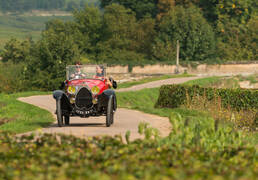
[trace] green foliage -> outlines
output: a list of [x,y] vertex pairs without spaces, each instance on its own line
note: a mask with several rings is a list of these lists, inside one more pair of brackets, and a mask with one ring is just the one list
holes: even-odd
[[226,108],[229,107],[236,110],[258,109],[258,91],[256,90],[231,89],[223,89],[209,88],[205,88],[195,85],[196,86],[180,85],[165,85],[160,88],[160,93],[159,98],[156,104],[157,107],[160,107],[175,108],[179,107],[187,102],[187,98],[191,99],[197,96],[206,96],[209,101],[213,101],[217,98],[221,98],[222,107]]
[[[257,37],[253,35],[257,30],[257,13],[255,13],[255,9],[257,9],[257,2],[252,0],[241,0],[235,1],[229,0],[231,1],[220,1],[217,5],[217,9],[218,19],[216,22],[216,26],[219,39],[218,47],[218,51],[221,57],[225,56],[224,57],[225,60],[233,60],[237,59],[241,60],[253,59],[257,58],[254,48],[258,48],[256,42]],[[252,24],[252,26],[249,25]]]
[[[218,83],[220,83],[222,81],[222,77],[221,77],[213,76],[215,77],[200,78],[201,79],[192,80],[188,81],[182,84],[189,85],[198,85],[202,87],[212,87]],[[232,88],[231,86],[230,88]]]
[[152,16],[150,17],[155,18],[157,14],[157,10],[156,5],[158,2],[158,0],[100,0],[100,6],[103,8],[114,3],[120,4],[126,8],[130,9],[136,13],[137,20],[147,16]]
[[26,87],[25,75],[26,69],[24,63],[14,64],[12,62],[4,63],[0,62],[0,93],[10,93],[23,91],[28,89],[27,85]]
[[[191,7],[186,9],[182,7],[178,6],[168,12],[168,15],[163,17],[160,22],[159,27],[158,43],[162,42],[165,45],[163,46],[169,50],[167,51],[172,51],[176,52],[176,41],[179,40],[181,49],[180,54],[181,59],[186,60],[204,60],[214,58],[215,40],[213,31],[211,27],[202,16],[200,12],[197,8]],[[172,54],[171,53],[172,57],[167,55],[167,57],[175,59],[176,55]]]
[[98,49],[100,53],[97,54],[97,58],[98,62],[107,62],[111,64],[133,64],[138,63],[144,61],[144,55],[137,52],[137,29],[139,25],[136,20],[134,13],[129,9],[127,9],[120,5],[116,4],[113,4],[106,7],[103,17],[102,35],[101,40],[98,44]]
[[2,53],[2,58],[4,63],[5,62],[10,61],[16,64],[22,62],[24,62],[27,57],[29,56],[32,42],[28,41],[29,40],[25,41],[22,42],[15,39],[11,39],[4,47],[4,49]]
[[97,53],[96,50],[96,46],[100,39],[102,24],[102,18],[101,13],[99,9],[95,7],[90,7],[86,6],[84,9],[80,10],[74,11],[74,17],[75,21],[74,23],[75,25],[73,31],[73,35],[77,45],[82,52],[83,54],[87,54],[87,55],[91,54],[95,55]]
[[192,121],[188,123],[182,118],[176,114],[172,114],[170,120],[175,127],[167,138],[149,138],[153,133],[152,128],[148,128],[148,124],[143,124],[139,127],[146,136],[144,140],[138,140],[123,144],[121,136],[109,137],[91,137],[86,140],[77,138],[73,136],[44,134],[35,138],[34,135],[18,137],[18,138],[9,133],[1,133],[0,140],[0,150],[1,154],[0,163],[0,179],[7,179],[62,179],[114,179],[114,177],[118,179],[208,179],[220,178],[221,179],[251,179],[256,177],[256,173],[257,151],[253,142],[248,139],[241,132],[236,132],[229,126],[215,126],[215,122],[210,119],[203,121]]
[[[26,69],[25,80],[32,89],[36,89],[52,90],[59,87],[59,85],[65,78],[65,66],[79,60],[83,57],[82,63],[97,63],[127,65],[131,68],[136,65],[159,63],[175,63],[176,55],[176,43],[179,39],[180,47],[180,54],[181,64],[191,61],[210,62],[208,63],[224,62],[228,60],[256,60],[257,58],[257,4],[254,0],[225,1],[209,0],[206,1],[202,0],[153,0],[149,1],[145,0],[109,0],[100,2],[103,9],[101,10],[93,6],[87,6],[74,11],[74,18],[71,22],[66,22],[58,20],[53,20],[47,23],[45,29],[39,38],[39,30],[43,28],[42,22],[48,19],[20,16],[16,18],[7,19],[0,17],[0,38],[4,36],[6,42],[6,36],[10,36],[12,29],[1,29],[2,26],[8,25],[21,28],[24,32],[16,36],[28,39],[22,42],[15,40],[9,41],[1,53],[4,62],[23,63]],[[70,10],[73,6],[80,7],[85,4],[83,0],[68,0],[60,2],[44,1],[38,8],[47,8],[50,6],[60,9],[65,8],[69,5]],[[20,8],[22,3],[26,4],[27,0],[19,2],[15,1]],[[35,36],[39,40],[36,42],[32,40]],[[6,1],[5,5],[10,4],[10,1]],[[34,5],[38,3],[40,1],[35,1]],[[31,35],[32,29],[35,34]]]
[[79,59],[79,51],[77,46],[74,42],[73,38],[72,38],[70,29],[72,29],[71,24],[67,23],[57,20],[48,23],[46,31],[43,32],[41,40],[37,42],[35,50],[29,60],[27,66],[28,72],[26,73],[26,77],[29,81],[30,87],[36,87],[43,90],[51,90],[58,89],[61,83],[65,80],[65,75],[66,65],[72,64]]
[[[0,96],[0,129],[2,131],[7,131],[15,133],[22,133],[31,131],[40,128],[49,126],[54,120],[54,119],[51,113],[47,111],[26,103],[23,103],[17,100],[17,98],[21,97],[37,95],[44,95],[48,93],[44,92],[26,92],[24,93],[20,93],[12,94],[10,95],[1,93]],[[7,123],[1,122],[3,120],[7,120]]]

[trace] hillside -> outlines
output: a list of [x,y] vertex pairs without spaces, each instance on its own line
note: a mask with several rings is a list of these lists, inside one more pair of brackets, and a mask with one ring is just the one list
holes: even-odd
[[72,19],[72,11],[75,9],[79,9],[87,5],[98,5],[98,0],[57,0],[53,1],[49,0],[22,0],[24,1],[16,0],[0,0],[0,52],[4,46],[10,39],[15,38],[19,40],[24,40],[30,38],[37,41],[40,37],[41,32],[45,27],[45,23],[53,19],[58,19],[66,21]]
[[83,7],[87,4],[91,4],[96,5],[98,4],[98,0],[54,0],[56,1],[50,0],[22,0],[24,1],[18,0],[0,0],[0,12],[24,12],[34,10],[55,10],[72,11],[75,9]]
[[53,19],[60,19],[65,21],[70,20],[72,20],[72,16],[68,14],[65,17],[64,14],[59,13],[63,16],[54,16],[49,12],[41,11],[43,12],[38,12],[30,13],[19,15],[3,15],[5,14],[0,15],[0,50],[4,48],[5,43],[9,41],[10,39],[15,38],[19,40],[24,40],[28,38],[32,38],[34,40],[38,40],[40,37],[41,32],[45,27],[45,23]]

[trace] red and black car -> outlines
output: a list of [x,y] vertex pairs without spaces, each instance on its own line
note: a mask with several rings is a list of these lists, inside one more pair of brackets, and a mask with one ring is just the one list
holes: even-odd
[[85,118],[92,116],[106,116],[106,126],[108,127],[114,123],[114,112],[116,111],[117,105],[116,97],[115,92],[111,87],[116,88],[118,84],[111,78],[106,79],[106,70],[105,66],[101,65],[71,65],[66,68],[66,75],[67,80],[63,83],[64,91],[60,90],[53,91],[53,96],[56,100],[56,111],[58,124],[60,127],[64,125],[69,125],[71,116],[79,116]]

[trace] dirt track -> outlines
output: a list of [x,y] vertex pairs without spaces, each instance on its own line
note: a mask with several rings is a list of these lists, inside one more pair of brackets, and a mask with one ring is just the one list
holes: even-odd
[[[148,122],[151,126],[160,130],[162,136],[165,136],[169,134],[171,127],[168,118],[161,117],[144,113],[138,111],[119,108],[115,114],[115,118],[114,125],[108,128],[105,125],[105,117],[92,117],[84,119],[77,117],[73,117],[70,121],[71,125],[64,127],[57,127],[56,121],[54,124],[47,128],[42,129],[42,132],[47,133],[62,133],[75,135],[81,137],[93,136],[106,135],[114,135],[119,134],[124,137],[127,130],[131,131],[130,139],[136,139],[141,137],[138,133],[138,124],[141,122]],[[23,98],[19,98],[19,100],[40,107],[49,111],[56,117],[54,113],[56,108],[55,101],[51,95],[45,96],[35,96]],[[133,91],[140,90],[145,88],[149,88],[158,87],[165,84],[177,84],[192,80],[200,77],[190,77],[188,78],[175,78],[164,80],[157,81],[135,86],[129,88],[121,89],[116,92]]]

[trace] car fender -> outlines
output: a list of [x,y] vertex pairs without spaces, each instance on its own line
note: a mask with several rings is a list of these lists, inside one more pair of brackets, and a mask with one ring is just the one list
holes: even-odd
[[117,103],[115,91],[111,89],[108,89],[104,91],[103,92],[99,97],[99,105],[102,106],[107,106],[109,98],[112,97],[114,98],[114,110],[118,109],[117,108]]
[[57,100],[60,100],[61,99],[64,94],[65,96],[65,93],[63,91],[59,90],[55,90],[53,93],[53,98]]
[[53,98],[57,100],[55,101],[60,100],[61,100],[61,107],[64,111],[65,110],[71,111],[72,109],[72,107],[69,101],[69,99],[65,93],[63,92],[65,91],[57,90],[53,92]]

